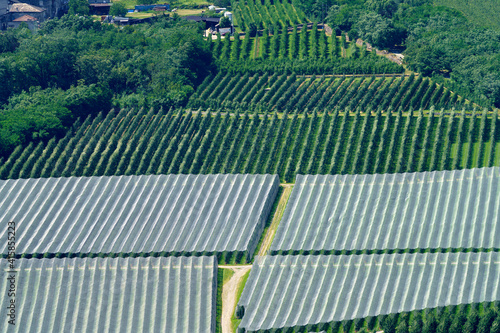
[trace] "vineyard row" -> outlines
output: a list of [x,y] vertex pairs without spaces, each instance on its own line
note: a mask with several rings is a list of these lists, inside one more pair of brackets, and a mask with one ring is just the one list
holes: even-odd
[[293,182],[296,174],[365,174],[445,170],[500,165],[500,133],[496,122],[485,113],[473,113],[473,117],[467,117],[464,110],[446,118],[444,112],[424,116],[423,112],[403,116],[401,112],[386,116],[379,112],[372,116],[364,116],[360,113],[342,115],[337,111],[330,115],[313,112],[311,116],[268,114],[261,116],[245,114],[232,116],[220,113],[207,113],[190,111],[155,115],[154,111],[133,111],[122,110],[118,113],[110,112],[107,117],[99,116],[92,121],[88,119],[60,140],[53,139],[46,143],[30,143],[26,148],[18,147],[5,162],[0,163],[0,179],[53,177],[152,174],[213,174],[222,173],[279,174],[281,181]]
[[344,38],[339,39],[334,36],[327,36],[324,31],[317,29],[317,24],[314,24],[311,31],[303,27],[299,32],[296,26],[290,34],[285,29],[280,34],[276,29],[270,36],[267,27],[264,31],[263,36],[252,38],[246,36],[242,40],[238,37],[233,39],[227,38],[221,39],[219,35],[215,41],[209,40],[215,58],[221,61],[234,61],[252,59],[302,59],[331,59],[341,57],[346,57],[361,58],[371,55],[364,47],[360,48],[356,47],[354,43],[347,43]]
[[267,110],[289,111],[297,109],[301,112],[307,109],[333,110],[334,108],[355,110],[358,108],[375,110],[379,108],[385,110],[402,108],[403,111],[414,110],[421,108],[428,109],[433,106],[437,109],[461,108],[468,104],[464,104],[464,99],[428,79],[413,76],[405,77],[396,76],[381,78],[376,76],[331,78],[313,76],[309,78],[293,75],[289,76],[276,74],[250,77],[249,74],[242,75],[218,74],[217,76],[207,78],[190,100],[188,105],[193,108],[205,108],[235,110],[239,108],[263,108]]
[[272,25],[276,26],[280,26],[284,28],[297,24],[307,22],[305,15],[302,11],[295,7],[287,0],[252,0],[242,1],[232,0],[231,4],[235,17],[235,25],[239,26],[243,31],[248,31],[252,22],[258,29],[268,28]]

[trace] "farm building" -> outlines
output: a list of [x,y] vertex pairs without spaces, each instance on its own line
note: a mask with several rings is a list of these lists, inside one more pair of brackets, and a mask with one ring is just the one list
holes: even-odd
[[213,5],[209,5],[211,6],[208,6],[208,10],[210,11],[214,11],[216,13],[220,13],[226,11],[226,8],[221,7],[217,7]]
[[93,15],[108,15],[111,7],[113,5],[110,3],[89,3],[90,10],[90,14]]
[[206,30],[210,28],[213,30],[217,29],[216,28],[216,26],[219,22],[221,18],[215,17],[195,16],[183,16],[185,17],[181,17],[186,20],[205,23],[205,25],[204,29]]
[[170,9],[170,5],[166,3],[162,4],[158,4],[146,5],[135,5],[134,10],[138,12],[145,11],[154,10],[163,11],[168,10]]
[[46,9],[25,3],[13,3],[9,9],[10,19],[13,21],[18,18],[28,15],[36,19],[41,22],[45,20],[48,16]]
[[0,30],[4,30],[7,28],[8,16],[8,0],[0,0]]
[[0,16],[5,15],[8,13],[8,0],[0,0]]
[[26,0],[22,2],[11,0],[0,0],[0,30],[4,30],[8,28],[14,28],[25,22],[31,30],[37,26],[36,22],[42,22],[49,18],[59,17],[67,11],[67,1],[63,0]]
[[27,24],[29,29],[32,30],[36,28],[38,21],[36,18],[29,15],[24,15],[20,17],[19,17],[11,22],[8,23],[8,27],[11,28],[16,28],[22,23],[23,23]]

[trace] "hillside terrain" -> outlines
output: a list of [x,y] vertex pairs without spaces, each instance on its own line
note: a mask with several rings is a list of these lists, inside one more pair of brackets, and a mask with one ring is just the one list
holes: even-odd
[[[367,333],[500,333],[500,246],[498,234],[500,227],[500,25],[495,18],[500,9],[496,1],[430,0],[215,0],[214,5],[231,12],[226,19],[222,9],[200,9],[209,3],[180,0],[170,4],[188,11],[196,9],[213,19],[210,24],[185,20],[176,12],[156,15],[147,23],[123,26],[99,22],[81,13],[46,21],[33,31],[24,26],[0,33],[0,218],[16,240],[0,243],[2,275],[15,272],[19,297],[12,302],[7,290],[12,281],[1,275],[0,303],[23,324],[12,328],[8,321],[0,322],[1,332],[75,331],[209,333]],[[234,24],[234,36],[211,24]],[[383,56],[397,53],[399,61]]]

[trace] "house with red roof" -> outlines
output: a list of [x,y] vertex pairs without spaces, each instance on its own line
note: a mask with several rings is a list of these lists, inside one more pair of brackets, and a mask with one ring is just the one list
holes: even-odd
[[20,17],[19,17],[8,23],[8,27],[11,28],[17,28],[20,24],[24,23],[27,24],[29,29],[31,30],[35,29],[38,25],[39,22],[38,19],[30,15],[24,15]]

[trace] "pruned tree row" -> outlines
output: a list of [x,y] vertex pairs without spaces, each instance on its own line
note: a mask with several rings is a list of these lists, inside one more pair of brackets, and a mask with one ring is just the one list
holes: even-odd
[[[447,93],[430,80],[420,77],[382,76],[378,77],[374,75],[342,77],[320,76],[274,75],[267,74],[250,76],[248,73],[244,75],[219,75],[209,84],[203,84],[191,98],[188,105],[193,108],[206,108],[230,110],[255,108],[281,112],[285,110],[289,112],[295,109],[303,110],[317,108],[321,110],[326,109],[331,112],[334,108],[355,110],[357,108],[364,109],[401,110],[405,112],[421,108],[428,109],[433,106],[437,109],[465,108],[469,109],[473,107],[462,98],[453,93]],[[425,101],[422,96],[428,95],[429,90],[436,97]]]
[[[228,113],[220,109],[214,111],[173,110],[157,113],[152,110],[123,110],[77,123],[65,137],[16,149],[0,166],[0,179],[117,175],[156,174],[261,173],[279,174],[282,181],[293,182],[296,174],[363,174],[447,170],[500,165],[500,133],[496,114],[484,112],[452,112],[438,111],[386,112],[358,108],[353,111],[336,109],[330,114],[307,108],[307,103],[299,101],[305,109],[260,114],[256,109],[253,114],[240,112]],[[328,84],[320,79],[310,85]]]
[[253,30],[268,28],[274,26],[284,28],[294,25],[307,22],[305,14],[299,9],[293,6],[290,0],[266,0],[260,1],[252,0],[244,1],[232,0],[231,5],[233,9],[237,25],[244,31],[249,32]]

